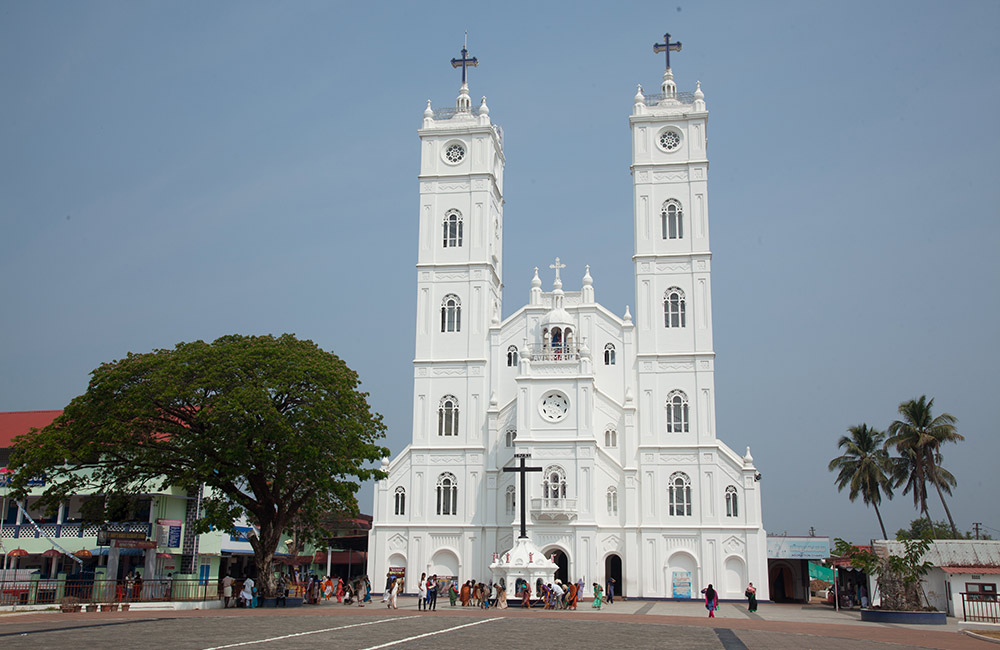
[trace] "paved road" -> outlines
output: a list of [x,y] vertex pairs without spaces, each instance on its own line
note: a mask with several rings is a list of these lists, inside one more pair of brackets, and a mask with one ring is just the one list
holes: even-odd
[[696,650],[903,650],[907,648],[938,648],[944,650],[992,650],[993,645],[959,634],[952,624],[949,629],[862,624],[849,615],[798,606],[771,606],[754,618],[738,605],[724,605],[717,619],[689,616],[699,610],[686,604],[633,601],[595,612],[584,609],[576,612],[507,609],[501,612],[447,607],[435,612],[418,612],[410,601],[394,612],[376,605],[363,609],[333,605],[276,610],[135,611],[127,613],[94,613],[64,614],[52,612],[0,617],[0,645],[4,650],[26,648],[34,650],[133,647],[157,647],[184,650],[314,650],[328,648],[351,650],[469,648],[479,647],[544,648],[584,648],[623,646],[633,650],[648,648],[682,648]]

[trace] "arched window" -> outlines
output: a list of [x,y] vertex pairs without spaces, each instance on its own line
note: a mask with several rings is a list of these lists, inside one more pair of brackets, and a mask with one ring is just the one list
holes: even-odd
[[559,466],[549,466],[544,470],[543,479],[543,496],[550,505],[558,505],[558,500],[566,497],[567,488],[565,471]]
[[450,473],[444,473],[439,476],[436,489],[437,499],[437,515],[457,515],[457,482],[454,475]]
[[516,346],[512,345],[507,348],[507,367],[516,367],[518,363],[518,350]]
[[664,306],[665,326],[668,328],[682,328],[686,326],[686,302],[684,293],[680,288],[672,287],[666,290],[664,298]]
[[505,445],[508,449],[514,447],[514,442],[516,438],[517,434],[515,429],[508,429],[505,434]]
[[674,472],[669,479],[668,495],[669,513],[672,516],[691,516],[692,512],[691,486],[689,476],[682,472]]
[[618,515],[618,500],[617,487],[612,486],[607,489],[607,510],[609,515]]
[[514,516],[516,513],[516,488],[512,485],[506,488],[505,493],[505,511],[507,516]]
[[734,486],[728,486],[725,491],[726,509],[726,513],[728,517],[738,517],[738,501],[737,488]]
[[458,400],[453,396],[447,395],[441,399],[439,406],[439,422],[438,430],[439,436],[458,436],[459,412]]
[[679,390],[675,390],[668,393],[666,406],[667,408],[667,433],[689,433],[689,408],[688,399],[685,393]]
[[441,309],[441,332],[459,332],[461,324],[461,306],[460,299],[455,294],[448,294],[443,298]]
[[674,199],[670,199],[664,203],[661,210],[662,230],[663,239],[683,239],[683,224],[682,209],[680,203]]
[[394,500],[395,508],[394,510],[396,515],[405,515],[405,490],[401,485],[395,489]]
[[444,220],[443,229],[443,243],[444,247],[461,247],[463,236],[463,220],[461,215],[457,210],[452,210],[447,213]]
[[609,426],[605,432],[605,446],[609,448],[617,447],[617,430],[613,427]]
[[615,347],[613,343],[609,343],[605,345],[604,352],[604,365],[615,365],[616,361],[615,354]]

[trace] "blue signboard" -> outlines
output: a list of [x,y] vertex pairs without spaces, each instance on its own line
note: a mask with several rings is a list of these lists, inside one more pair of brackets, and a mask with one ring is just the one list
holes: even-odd
[[786,536],[778,537],[769,536],[767,542],[767,558],[772,559],[795,559],[818,560],[830,558],[830,543],[828,537],[790,537]]

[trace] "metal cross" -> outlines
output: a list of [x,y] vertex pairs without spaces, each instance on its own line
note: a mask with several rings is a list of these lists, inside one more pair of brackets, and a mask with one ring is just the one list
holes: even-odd
[[528,472],[541,472],[543,468],[537,467],[526,467],[525,464],[526,459],[531,457],[529,452],[517,452],[514,457],[520,460],[520,467],[504,467],[503,472],[515,472],[520,473],[520,494],[521,498],[520,525],[520,534],[519,538],[526,538],[526,476]]
[[666,52],[666,69],[670,69],[670,51],[680,52],[682,48],[681,42],[670,43],[670,34],[666,33],[664,36],[664,44],[654,43],[653,48],[655,53]]
[[478,61],[476,57],[468,58],[467,56],[468,52],[465,44],[461,51],[462,55],[460,59],[451,58],[451,63],[454,68],[462,67],[462,83],[464,86],[467,82],[467,66],[478,67]]
[[560,269],[566,268],[566,265],[560,263],[560,258],[556,256],[554,265],[549,265],[549,268],[555,269],[555,282],[560,282]]

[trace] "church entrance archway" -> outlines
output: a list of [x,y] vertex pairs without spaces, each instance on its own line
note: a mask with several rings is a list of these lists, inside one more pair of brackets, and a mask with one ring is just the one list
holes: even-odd
[[623,578],[623,565],[621,557],[616,554],[610,554],[605,561],[605,588],[607,588],[607,583],[614,578],[614,597],[624,597],[627,595],[625,591],[625,584]]
[[552,548],[545,551],[545,555],[556,563],[558,568],[555,573],[555,578],[560,580],[564,583],[568,583],[569,575],[568,569],[569,563],[568,556],[560,548]]

